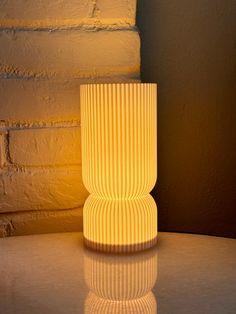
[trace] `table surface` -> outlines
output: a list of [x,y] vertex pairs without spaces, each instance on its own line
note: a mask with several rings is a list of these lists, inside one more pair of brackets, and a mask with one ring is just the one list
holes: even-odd
[[62,313],[154,313],[163,314],[208,313],[221,314],[236,313],[236,240],[216,237],[189,234],[167,233],[159,233],[159,239],[156,247],[147,251],[130,255],[111,255],[98,253],[87,250],[83,245],[83,238],[81,233],[63,233],[57,234],[33,235],[0,239],[0,314],[17,313],[27,314]]

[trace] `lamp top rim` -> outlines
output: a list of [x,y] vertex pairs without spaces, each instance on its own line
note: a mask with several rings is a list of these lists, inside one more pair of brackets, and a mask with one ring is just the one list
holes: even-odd
[[124,86],[131,85],[148,86],[156,86],[159,84],[155,83],[148,83],[134,82],[128,83],[129,82],[125,83],[94,83],[80,84],[80,87],[95,86],[101,85],[104,86]]

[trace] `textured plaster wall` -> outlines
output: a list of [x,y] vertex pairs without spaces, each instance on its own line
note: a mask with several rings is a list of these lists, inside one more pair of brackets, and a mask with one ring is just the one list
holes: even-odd
[[236,237],[236,122],[236,0],[152,0],[146,1],[138,0],[138,8],[137,23],[140,30],[141,40],[142,80],[149,82],[158,82],[158,182],[153,193],[157,201],[159,209],[159,229],[167,231],[193,232]]
[[60,0],[27,1],[23,0],[0,0],[0,236],[82,229],[82,207],[87,193],[82,183],[81,172],[79,87],[81,83],[94,82],[130,82],[139,80],[140,54],[140,40],[135,26],[136,0],[74,0],[70,1]]

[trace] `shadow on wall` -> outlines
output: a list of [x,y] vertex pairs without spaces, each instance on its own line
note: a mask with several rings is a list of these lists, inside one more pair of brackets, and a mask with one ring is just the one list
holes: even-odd
[[141,37],[142,82],[158,82],[158,182],[153,192],[159,208],[159,231],[174,231],[200,233],[231,237],[236,237],[236,177],[235,164],[236,156],[235,152],[236,136],[235,118],[236,90],[236,49],[235,40],[236,18],[236,2],[232,0],[225,1],[187,0],[174,1],[158,0],[143,1],[139,0],[138,4],[137,21]]

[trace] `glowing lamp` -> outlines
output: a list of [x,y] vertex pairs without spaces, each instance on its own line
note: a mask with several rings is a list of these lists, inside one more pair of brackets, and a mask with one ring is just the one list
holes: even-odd
[[84,185],[90,193],[84,205],[83,222],[85,245],[96,250],[108,252],[131,252],[145,249],[155,245],[157,238],[157,208],[154,200],[149,193],[155,184],[157,175],[157,88],[156,84],[129,83],[125,84],[90,84],[81,86],[81,128],[82,150],[82,173]]

